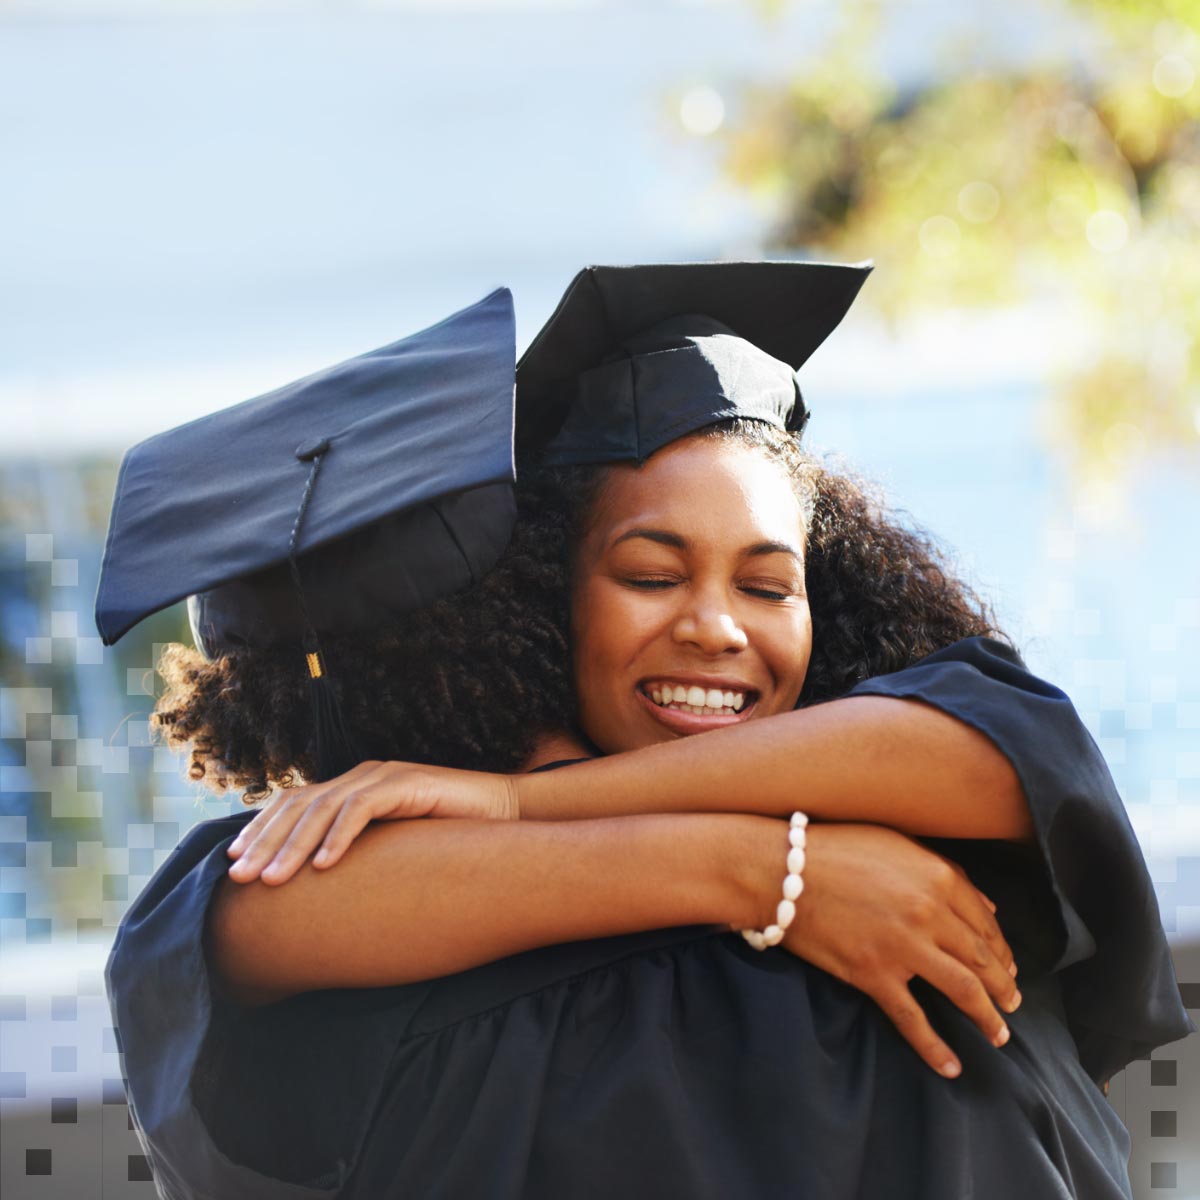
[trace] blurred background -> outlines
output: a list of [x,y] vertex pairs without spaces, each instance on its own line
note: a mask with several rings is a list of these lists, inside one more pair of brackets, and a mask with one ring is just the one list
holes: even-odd
[[[786,256],[877,263],[854,312],[803,372],[814,414],[807,437],[881,482],[910,520],[933,531],[995,607],[1032,669],[1068,691],[1109,762],[1148,862],[1188,1007],[1200,1013],[1200,345],[1200,0],[963,0],[951,8],[922,3],[577,0],[312,0],[0,0],[0,1142],[0,1189],[6,1199],[154,1195],[125,1103],[101,970],[119,918],[191,823],[241,806],[194,790],[180,760],[147,737],[159,647],[189,637],[182,606],[156,616],[109,650],[97,639],[91,608],[120,453],[141,438],[410,333],[506,284],[515,293],[522,346],[545,319],[571,276],[583,264]],[[1200,1198],[1200,1038],[1188,1038],[1128,1067],[1108,1096],[1132,1132],[1134,1195]]]

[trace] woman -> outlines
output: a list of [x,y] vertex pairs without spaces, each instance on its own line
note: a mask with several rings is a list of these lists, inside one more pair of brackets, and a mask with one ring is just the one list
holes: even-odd
[[[606,1194],[634,1183],[658,1194],[751,1194],[786,1185],[801,1194],[892,1195],[1125,1195],[1123,1130],[1078,1061],[1101,1073],[1131,1048],[1132,1015],[1152,1045],[1182,1035],[1181,1010],[1149,1016],[1115,1000],[1116,1026],[1089,1026],[1086,994],[1076,996],[1073,1046],[1056,969],[1084,957],[1076,909],[1088,890],[1060,877],[1084,809],[1049,759],[1095,755],[1060,693],[1032,679],[988,632],[984,617],[915,539],[879,520],[853,489],[798,461],[796,448],[760,418],[665,441],[640,467],[611,467],[582,480],[548,472],[539,487],[574,485],[575,501],[545,508],[569,534],[558,563],[536,560],[544,539],[518,540],[490,582],[496,597],[513,577],[540,581],[528,628],[549,646],[569,600],[580,727],[605,760],[521,780],[521,817],[567,817],[556,823],[419,822],[370,828],[333,874],[302,873],[288,889],[222,889],[213,912],[214,958],[240,1001],[292,998],[266,1007],[218,1012],[227,1043],[199,1056],[194,1094],[221,1151],[272,1179],[352,1194],[387,1195],[389,1170],[415,1194],[481,1194],[480,1168],[446,1161],[447,1138],[462,1128],[496,1194]],[[878,824],[949,839],[999,899],[1007,927],[1034,936],[1029,907],[1043,903],[1062,925],[1022,958],[1026,997],[1006,1053],[984,1044],[971,1021],[932,990],[919,993],[967,1062],[957,1085],[936,1078],[828,957],[828,972],[754,951],[710,925],[766,921],[781,874],[779,820],[734,815],[793,804],[797,764],[814,822],[806,887],[786,949],[835,955],[840,940],[819,926],[844,878],[828,864],[885,863],[901,841],[913,856],[930,853]],[[262,1133],[222,1119],[218,1101],[236,1079],[263,1106],[341,1071],[358,1084],[354,1105],[304,1147],[264,1156]],[[391,772],[392,815],[489,811],[513,790],[477,776]],[[159,898],[210,891],[235,818],[205,830],[161,881]],[[222,747],[220,769],[262,781],[263,763],[229,753],[220,710],[191,699],[162,706],[182,735],[205,713]],[[672,710],[676,686],[698,674],[740,690],[715,712]],[[1109,970],[1132,928],[1092,909],[1097,965]],[[381,772],[368,764],[322,791],[309,826],[323,832],[339,798]],[[1119,838],[1129,836],[1111,809],[1097,848],[1138,887]],[[731,888],[704,888],[714,837],[740,862]],[[407,873],[407,900],[364,897],[363,885],[398,867]],[[853,637],[899,671],[854,687],[872,660],[844,652]],[[654,934],[571,944],[508,958],[515,949],[646,928]],[[1018,742],[1041,717],[1051,738],[1045,762]],[[941,985],[951,955],[924,945],[925,976]],[[289,831],[301,806],[276,805],[258,827]],[[345,930],[405,930],[407,947],[346,936]],[[726,818],[595,815],[700,810],[716,801]],[[287,1072],[264,1082],[243,1060],[249,1048]],[[680,878],[646,888],[637,871],[665,861]],[[414,911],[412,894],[435,879],[448,895]],[[357,993],[313,990],[408,980],[426,982]],[[876,838],[837,860],[838,835]],[[545,1105],[569,1098],[576,1121],[560,1123]],[[717,723],[733,726],[691,743],[678,735]],[[598,866],[631,874],[600,891]],[[326,1056],[298,1071],[287,1049]],[[794,1107],[811,1123],[796,1131],[779,1119]],[[563,559],[576,569],[572,595],[561,589]],[[429,979],[490,958],[500,962],[443,979]],[[265,931],[272,952],[264,975],[257,931]],[[882,1003],[912,1013],[895,986]],[[627,1159],[614,1159],[604,1135],[619,1137]],[[503,920],[488,919],[501,897],[512,895]],[[838,827],[836,818],[877,821],[868,828]],[[1160,938],[1141,965],[1162,962]],[[502,846],[509,860],[473,856]],[[1044,860],[1018,849],[1035,838]],[[351,809],[342,847],[361,816]],[[500,712],[503,696],[476,696]],[[323,1048],[310,1046],[318,1015]],[[738,666],[719,680],[714,664]]]

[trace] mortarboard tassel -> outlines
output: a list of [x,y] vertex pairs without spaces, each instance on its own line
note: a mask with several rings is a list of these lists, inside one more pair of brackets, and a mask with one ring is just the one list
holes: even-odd
[[344,773],[365,759],[349,729],[315,629],[309,616],[296,557],[296,546],[302,522],[323,456],[330,446],[326,438],[300,446],[295,455],[302,461],[312,461],[312,466],[292,531],[289,547],[289,564],[306,627],[302,642],[309,673],[311,709],[316,742],[317,778],[310,782],[322,782]]
[[314,782],[321,782],[341,775],[363,760],[355,741],[346,724],[344,714],[314,631],[310,628],[303,641],[309,671],[311,708],[316,738],[318,777]]

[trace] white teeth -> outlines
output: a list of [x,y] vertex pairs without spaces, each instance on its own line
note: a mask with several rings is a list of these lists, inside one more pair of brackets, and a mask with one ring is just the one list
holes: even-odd
[[657,705],[704,716],[725,715],[741,711],[745,707],[745,693],[702,688],[697,685],[687,686],[666,684],[649,688],[647,693]]

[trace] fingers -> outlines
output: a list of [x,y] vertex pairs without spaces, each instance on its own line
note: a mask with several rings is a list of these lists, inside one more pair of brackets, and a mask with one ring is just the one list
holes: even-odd
[[927,1065],[944,1077],[953,1078],[961,1073],[961,1063],[945,1041],[934,1031],[925,1014],[907,986],[894,980],[880,985],[874,992],[869,992],[900,1033]]
[[[339,788],[322,795],[303,808],[302,814],[287,837],[275,852],[274,857],[264,866],[261,877],[264,882],[275,884],[283,883],[290,879],[311,856],[341,814],[349,808],[359,811],[365,806],[358,803],[356,795],[347,796],[344,789]],[[368,812],[359,823],[359,830],[369,822],[370,816]]]
[[[973,885],[965,872],[958,868],[963,882],[953,889],[950,898],[950,908],[980,937],[986,942],[991,952],[1011,978],[1018,974],[1015,959],[994,915],[995,907],[987,897]],[[973,957],[958,956],[966,963],[971,964]]]
[[261,831],[275,815],[277,805],[286,798],[286,794],[280,793],[274,797],[256,813],[252,819],[245,825],[227,849],[227,854],[234,859],[240,857]]
[[[992,1044],[998,1047],[1006,1044],[1010,1033],[1007,1024],[996,1009],[988,990],[974,970],[955,957],[942,951],[931,950],[925,964],[916,973],[940,991],[961,1010],[972,1019]],[[1006,974],[1002,972],[1015,998],[1010,1010],[1015,1010],[1021,999]]]
[[972,887],[987,906],[993,914],[997,911],[995,903],[980,890],[974,887],[973,882],[965,869],[957,861],[943,857],[943,861],[953,869],[966,883]]
[[229,868],[229,875],[235,882],[249,882],[258,877],[277,849],[287,837],[301,811],[291,803],[293,798],[285,795],[248,824],[227,851],[232,855],[237,854],[237,861]]
[[366,805],[351,802],[342,806],[331,826],[325,836],[321,847],[314,859],[314,865],[320,867],[332,866],[339,861],[347,848],[369,823],[372,819],[372,814]]
[[[990,944],[964,923],[954,922],[936,935],[938,945],[976,978],[994,1004],[1009,1013],[1014,1012],[1021,1002],[1021,995],[1013,978],[1001,960],[996,957]],[[989,1021],[987,1026],[980,1026],[990,1038],[999,1030],[992,1019],[994,1012],[989,1004]]]
[[[227,849],[227,855],[238,860],[228,871],[234,882],[249,882],[260,877],[267,883],[285,883],[302,864],[333,819],[344,798],[356,791],[363,780],[374,773],[381,764],[375,760],[365,760],[335,779],[320,783],[282,790],[248,823]],[[281,863],[272,862],[283,847],[288,848]],[[296,842],[289,841],[299,830]]]
[[[341,788],[315,785],[290,790],[244,829],[238,840],[241,844],[238,860],[230,869],[229,874],[234,881],[244,883],[261,877],[267,883],[285,883],[307,857],[307,850],[301,857],[300,848],[312,840],[309,850],[319,842],[340,804]],[[273,862],[285,846],[289,848],[284,861],[277,864]]]

